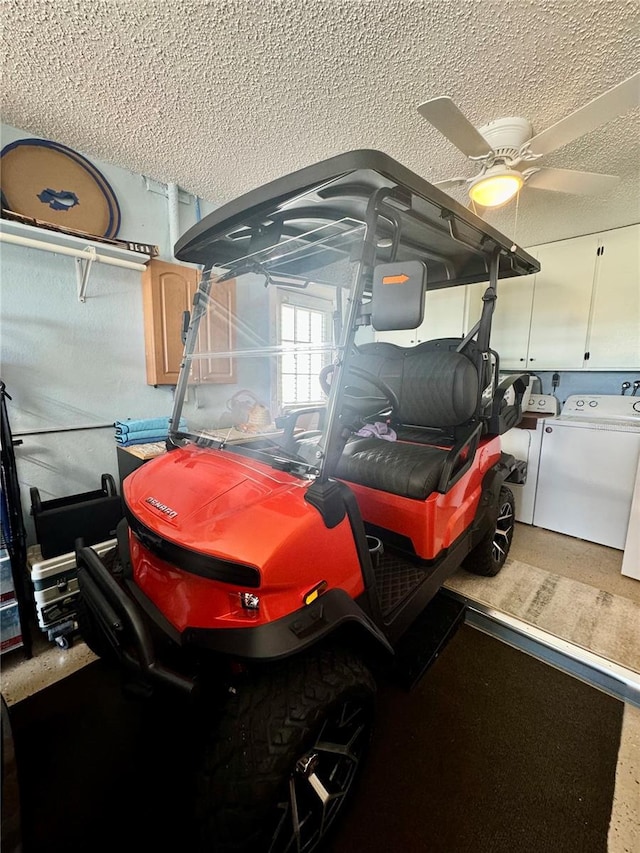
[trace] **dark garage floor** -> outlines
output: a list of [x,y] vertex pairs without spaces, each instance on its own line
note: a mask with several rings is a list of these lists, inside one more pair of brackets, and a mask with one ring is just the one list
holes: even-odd
[[[353,801],[328,849],[333,853],[364,851],[368,853],[515,853],[606,853],[623,704],[465,625],[411,694],[389,684],[380,686],[377,730],[367,769]],[[10,708],[21,786],[23,853],[100,853],[108,851],[191,851],[190,833],[189,716],[181,703],[146,706],[123,698],[115,673],[102,662],[97,662]]]

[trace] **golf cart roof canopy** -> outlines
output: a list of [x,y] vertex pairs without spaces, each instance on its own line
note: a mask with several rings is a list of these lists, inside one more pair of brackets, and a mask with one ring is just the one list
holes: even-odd
[[175,257],[190,263],[233,269],[235,263],[268,246],[300,236],[306,240],[325,225],[346,233],[358,224],[370,221],[374,207],[377,214],[375,238],[375,262],[414,260],[424,261],[429,271],[427,288],[434,289],[488,280],[490,258],[499,251],[498,278],[529,274],[539,271],[539,263],[526,252],[448,195],[383,153],[373,150],[357,150],[335,156],[282,177],[245,194],[214,211],[184,234],[175,246]]

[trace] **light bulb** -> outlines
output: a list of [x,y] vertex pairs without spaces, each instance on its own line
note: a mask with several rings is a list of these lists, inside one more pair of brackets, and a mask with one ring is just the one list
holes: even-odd
[[496,166],[489,169],[469,186],[469,197],[476,203],[485,207],[496,207],[505,203],[515,196],[524,183],[522,175],[517,171],[500,166]]

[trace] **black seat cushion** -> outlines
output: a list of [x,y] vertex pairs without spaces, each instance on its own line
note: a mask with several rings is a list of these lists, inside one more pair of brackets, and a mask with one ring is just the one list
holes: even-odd
[[419,443],[443,446],[451,446],[454,442],[454,437],[442,429],[434,429],[423,427],[400,425],[393,426],[399,440],[408,442]]
[[391,442],[376,438],[356,438],[348,442],[337,466],[336,474],[338,478],[402,496],[422,500],[426,499],[437,487],[448,452],[439,448],[395,441]]
[[362,345],[354,356],[353,363],[387,382],[397,394],[399,401],[393,424],[399,441],[390,442],[379,438],[355,438],[348,441],[336,470],[336,477],[372,488],[410,498],[424,500],[437,489],[443,468],[460,429],[467,429],[475,414],[479,389],[476,366],[470,359],[448,346],[421,345],[413,348],[402,348],[388,342],[376,342]]
[[362,345],[353,360],[353,364],[381,378],[389,384],[396,393],[400,402],[400,409],[394,414],[398,424],[436,428],[449,428],[466,423],[474,414],[478,397],[478,379],[476,367],[467,357],[455,351],[425,349],[421,346],[413,348],[402,348],[387,342],[378,342]]

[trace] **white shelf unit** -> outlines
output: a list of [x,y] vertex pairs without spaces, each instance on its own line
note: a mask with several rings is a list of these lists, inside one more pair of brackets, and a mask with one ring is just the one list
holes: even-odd
[[75,259],[78,300],[83,303],[86,298],[86,291],[93,263],[100,263],[143,272],[150,259],[150,255],[88,238],[69,235],[7,219],[0,219],[0,241],[7,243],[68,256]]

